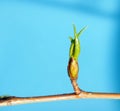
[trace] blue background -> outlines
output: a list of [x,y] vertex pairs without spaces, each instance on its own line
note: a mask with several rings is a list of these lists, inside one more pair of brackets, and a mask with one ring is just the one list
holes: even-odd
[[[56,94],[73,92],[73,90],[69,78],[68,78],[66,69],[68,62],[68,55],[70,42],[68,36],[73,36],[73,32],[72,23],[76,24],[78,32],[83,26],[88,25],[88,29],[84,32],[80,38],[81,44],[81,54],[79,60],[80,69],[78,83],[80,87],[84,90],[88,91],[103,92],[120,92],[120,27],[120,11],[119,0],[52,0],[0,0],[0,79],[0,95],[9,94],[7,95],[24,96],[32,96]],[[62,111],[78,111],[76,110],[87,111],[89,110],[94,111],[120,111],[120,101],[118,100],[83,99],[85,100],[74,100],[60,101],[41,103],[30,104],[14,106],[0,107],[1,111]]]

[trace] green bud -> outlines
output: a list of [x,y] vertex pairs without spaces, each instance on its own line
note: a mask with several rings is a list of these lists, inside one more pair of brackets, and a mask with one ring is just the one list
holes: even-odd
[[74,33],[74,37],[75,38],[69,37],[71,42],[69,54],[69,58],[68,69],[68,74],[71,80],[77,80],[78,76],[79,67],[78,64],[78,59],[80,52],[80,44],[79,37],[86,28],[87,27],[82,28],[77,34],[75,25],[73,25]]
[[77,34],[75,25],[73,25],[74,33],[74,38],[70,37],[69,37],[71,42],[69,54],[70,58],[73,57],[77,62],[78,60],[78,59],[80,52],[80,44],[79,37],[86,28],[87,27],[82,28]]

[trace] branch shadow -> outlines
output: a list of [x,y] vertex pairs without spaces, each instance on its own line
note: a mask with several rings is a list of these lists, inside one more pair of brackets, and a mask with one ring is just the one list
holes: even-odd
[[[46,7],[51,7],[55,8],[62,9],[75,12],[80,13],[80,12],[83,13],[88,14],[94,16],[102,17],[112,19],[114,19],[118,17],[117,13],[113,13],[107,12],[104,10],[99,9],[99,7],[98,7],[94,5],[94,6],[94,7],[88,4],[89,5],[87,5],[83,3],[75,2],[77,3],[73,2],[75,3],[63,2],[52,0],[20,0],[20,2],[30,2],[35,3],[41,5],[48,6]],[[97,2],[98,1],[94,1],[94,4]]]
[[[118,18],[117,16],[118,19],[116,21],[116,33],[115,31],[116,35],[116,47],[115,45],[116,49],[115,54],[116,54],[115,59],[115,65],[116,63],[115,69],[116,71],[114,81],[115,79],[115,84],[116,88],[115,88],[118,93],[120,93],[120,1],[118,0]],[[117,107],[119,108],[120,106],[120,102],[118,99],[116,102]]]

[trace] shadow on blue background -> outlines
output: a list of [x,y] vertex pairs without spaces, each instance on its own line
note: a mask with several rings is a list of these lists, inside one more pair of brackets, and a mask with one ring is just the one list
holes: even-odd
[[[116,66],[115,71],[116,69],[115,79],[116,83],[115,81],[116,85],[116,91],[120,92],[120,85],[119,87],[120,83],[120,7],[119,9],[120,5],[120,1],[118,0],[118,11],[117,12],[118,14],[116,22],[116,46],[115,44],[116,50],[115,52],[116,60],[115,59],[116,63],[115,68]],[[120,102],[117,103],[119,108],[120,105]]]
[[[59,9],[70,11],[72,11],[76,13],[76,12],[80,14],[81,13],[87,14],[92,16],[96,16],[104,18],[114,19],[118,19],[118,13],[116,12],[112,13],[110,12],[106,12],[106,11],[101,9],[98,7],[97,7],[96,3],[99,1],[94,0],[90,0],[86,2],[80,3],[80,1],[74,1],[71,3],[67,1],[63,1],[57,0],[59,1],[53,0],[23,0],[23,2],[30,2],[42,5],[49,7],[53,7]],[[92,2],[94,2],[94,3],[91,7]]]
[[[108,1],[110,0],[100,1],[93,0],[83,1],[79,2],[78,0],[73,1],[69,1],[41,0],[19,0],[15,1],[10,0],[8,3],[8,1],[0,2],[6,5],[1,5],[0,25],[1,33],[0,37],[1,41],[0,43],[1,45],[0,60],[1,72],[0,70],[2,81],[1,79],[2,88],[0,93],[5,93],[7,92],[11,94],[26,96],[33,95],[44,95],[57,93],[71,91],[70,86],[71,85],[67,85],[69,80],[66,76],[66,68],[67,62],[68,52],[67,52],[69,45],[68,39],[66,39],[69,34],[72,34],[72,24],[73,22],[77,25],[78,29],[87,24],[90,26],[83,36],[85,35],[86,37],[81,38],[81,43],[83,51],[81,51],[80,62],[81,73],[80,74],[81,77],[78,82],[82,88],[89,91],[114,92],[120,92],[120,86],[119,88],[120,80],[120,16],[119,1]],[[47,103],[17,106],[1,108],[3,111],[12,110],[12,111],[27,110],[31,111],[36,109],[47,110],[67,110],[72,111],[78,109],[84,111],[88,110],[97,111],[105,110],[114,111],[112,110],[119,111],[120,104],[119,100],[96,100],[81,100]],[[47,75],[38,75],[44,73]],[[56,81],[57,76],[60,79]],[[57,40],[55,39],[57,34]],[[54,44],[50,44],[53,42],[54,40]],[[46,80],[48,83],[44,83]],[[22,88],[25,91],[21,91]],[[8,83],[4,82],[7,80]],[[53,66],[54,64],[57,64],[53,67]]]

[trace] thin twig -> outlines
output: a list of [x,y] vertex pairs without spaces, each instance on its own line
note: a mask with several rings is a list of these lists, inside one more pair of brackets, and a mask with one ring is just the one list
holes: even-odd
[[78,85],[76,80],[71,80],[71,83],[76,94],[80,94],[81,92],[81,90]]
[[98,99],[120,99],[120,94],[112,93],[101,93],[87,92],[81,91],[79,95],[75,94],[77,93],[63,94],[54,95],[44,96],[28,97],[19,97],[11,96],[6,98],[0,99],[0,106],[7,106],[12,105],[23,104],[42,102],[47,102],[51,101],[64,100],[79,99],[91,99],[89,98]]

